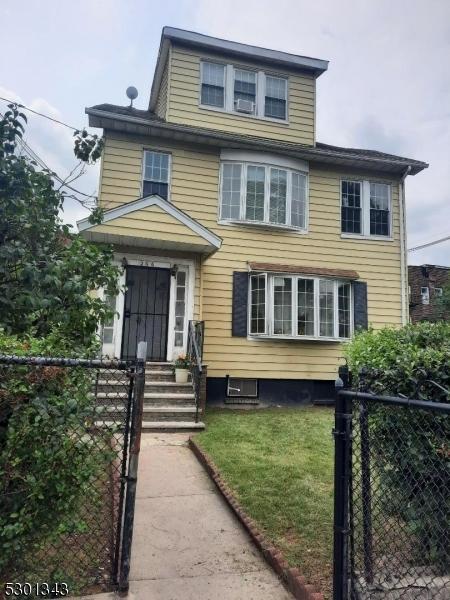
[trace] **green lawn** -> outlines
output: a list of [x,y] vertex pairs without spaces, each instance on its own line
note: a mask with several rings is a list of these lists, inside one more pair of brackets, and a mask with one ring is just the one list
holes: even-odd
[[259,525],[273,543],[282,550],[291,567],[297,566],[310,583],[314,584],[329,597],[331,588],[332,565],[333,507],[333,445],[331,432],[333,425],[333,412],[329,408],[319,407],[272,409],[244,411],[217,409],[207,411],[206,418],[207,429],[195,438],[212,458],[247,512]]

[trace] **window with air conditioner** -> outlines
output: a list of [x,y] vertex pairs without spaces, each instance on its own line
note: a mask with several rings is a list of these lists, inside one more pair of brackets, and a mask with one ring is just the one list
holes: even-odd
[[201,61],[200,76],[200,107],[256,117],[261,119],[286,122],[288,117],[288,77],[260,70],[245,68],[231,64],[223,64],[205,60]]

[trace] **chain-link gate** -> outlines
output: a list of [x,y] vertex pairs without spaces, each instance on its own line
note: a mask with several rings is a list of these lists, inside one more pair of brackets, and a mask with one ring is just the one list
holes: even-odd
[[335,514],[334,577],[334,600],[379,600],[448,600],[450,596],[450,404],[376,395],[342,389],[338,394],[336,405]]
[[[23,582],[42,583],[39,596],[45,596],[46,585],[65,583],[70,594],[114,589],[120,584],[124,590],[128,584],[128,572],[125,564],[129,558],[131,533],[125,531],[125,521],[132,526],[135,499],[129,497],[130,445],[134,443],[134,453],[139,450],[141,409],[145,375],[145,360],[138,360],[134,362],[34,357],[0,356],[0,583]],[[135,471],[132,486],[137,484]]]

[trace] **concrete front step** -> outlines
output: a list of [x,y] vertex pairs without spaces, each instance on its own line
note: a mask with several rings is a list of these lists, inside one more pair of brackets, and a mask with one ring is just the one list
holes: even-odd
[[160,407],[144,407],[143,418],[143,422],[156,421],[156,422],[169,421],[195,421],[196,410],[195,406],[185,407],[162,406]]
[[[144,400],[165,400],[169,401],[188,400],[194,401],[195,397],[194,393],[184,392],[172,392],[168,393],[160,392],[144,392]],[[127,394],[123,392],[117,391],[119,392],[113,391],[109,392],[99,391],[97,394],[97,399],[104,400],[127,399]]]
[[142,429],[143,432],[166,431],[170,432],[173,431],[188,431],[201,430],[205,429],[205,425],[202,421],[197,422],[193,421],[155,421],[151,422],[143,422]]
[[[201,421],[197,422],[188,420],[182,421],[143,421],[142,426],[142,432],[158,431],[197,430],[201,430],[205,428],[205,424]],[[96,422],[96,426],[108,428],[114,430],[118,427],[118,423],[112,420],[110,421],[100,421]],[[123,430],[120,426],[118,430]]]
[[172,373],[173,364],[168,362],[147,362],[146,365],[146,372],[151,371],[169,371],[169,369]]
[[[189,382],[185,383],[177,383],[174,381],[146,381],[145,386],[145,391],[151,393],[151,392],[166,393],[189,393],[193,391],[192,383]],[[101,393],[128,393],[128,388],[121,382],[116,382],[112,380],[99,380],[97,384],[97,391]]]

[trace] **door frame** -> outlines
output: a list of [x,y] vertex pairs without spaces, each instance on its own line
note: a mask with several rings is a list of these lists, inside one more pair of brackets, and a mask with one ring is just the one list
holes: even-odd
[[[175,320],[176,278],[171,274],[169,292],[169,313],[167,333],[167,350],[166,361],[172,361],[180,354],[186,352],[188,327],[189,320],[193,320],[194,306],[195,276],[195,263],[193,259],[165,256],[139,255],[128,253],[114,253],[114,264],[119,267],[123,266],[123,258],[129,266],[136,266],[171,269],[177,266],[179,270],[185,271],[187,275],[186,279],[187,287],[186,293],[185,318],[183,336],[183,347],[174,347],[175,332],[174,328]],[[114,319],[113,344],[102,345],[102,352],[109,355],[113,352],[113,356],[120,359],[123,333],[126,273],[124,267],[119,279],[120,291],[116,299],[116,313]],[[102,290],[102,297],[105,297]]]

